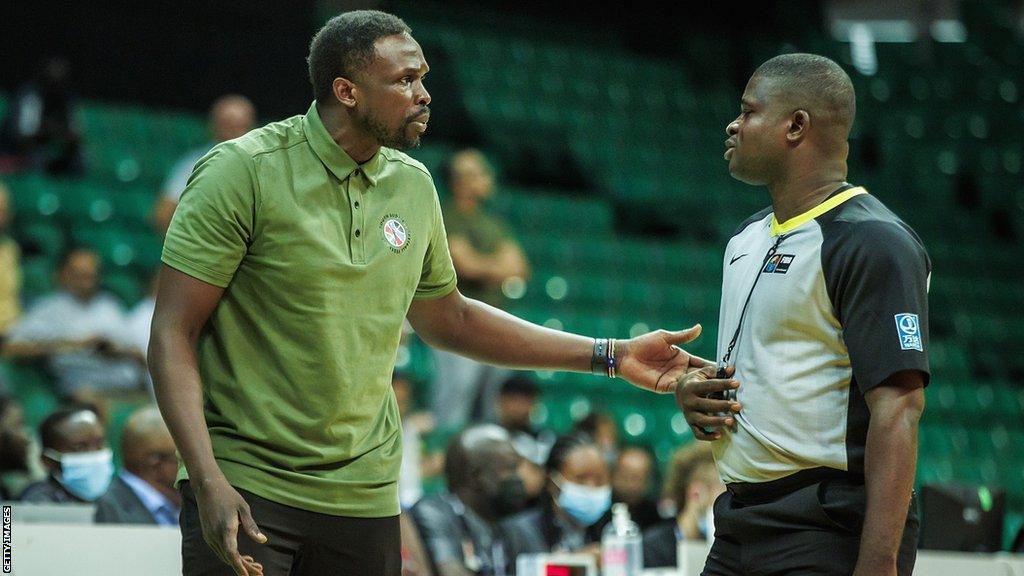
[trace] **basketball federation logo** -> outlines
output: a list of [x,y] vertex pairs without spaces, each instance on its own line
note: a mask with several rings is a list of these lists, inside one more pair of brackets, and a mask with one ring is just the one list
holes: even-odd
[[902,350],[914,350],[923,351],[923,347],[921,338],[919,320],[918,315],[909,313],[895,314],[895,319],[897,327],[900,344]]
[[406,249],[410,240],[407,227],[400,217],[394,214],[389,214],[382,219],[380,226],[383,238],[390,250],[396,253],[400,253]]

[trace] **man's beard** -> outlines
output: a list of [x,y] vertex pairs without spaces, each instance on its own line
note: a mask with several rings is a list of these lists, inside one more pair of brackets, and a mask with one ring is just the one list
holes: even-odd
[[415,117],[407,119],[397,130],[391,132],[385,124],[377,119],[371,114],[357,115],[356,119],[361,129],[372,136],[377,142],[381,146],[399,150],[406,150],[418,147],[420,143],[420,136],[416,135],[410,138],[406,136],[407,129]]

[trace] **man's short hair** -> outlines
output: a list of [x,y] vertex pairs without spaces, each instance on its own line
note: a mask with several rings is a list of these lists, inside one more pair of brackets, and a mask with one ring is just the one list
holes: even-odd
[[375,42],[380,38],[411,32],[409,26],[397,16],[374,10],[357,10],[343,13],[331,19],[313,36],[307,60],[310,80],[316,100],[321,103],[330,103],[332,96],[334,79],[341,77],[351,79],[376,57]]
[[60,408],[49,415],[40,425],[40,437],[43,450],[49,448],[54,449],[59,442],[58,433],[58,427],[75,415],[87,411],[97,414],[96,408],[86,405],[73,405]]
[[776,80],[782,95],[793,107],[807,109],[814,116],[823,117],[849,130],[853,123],[856,111],[855,90],[849,75],[835,62],[827,57],[805,53],[782,54],[770,59],[761,65],[754,73],[754,77]]
[[446,451],[444,467],[444,475],[449,488],[452,492],[466,487],[470,487],[477,478],[475,467],[482,459],[486,459],[490,451],[505,444],[512,448],[509,434],[505,429],[494,424],[477,424],[465,429],[451,440]]

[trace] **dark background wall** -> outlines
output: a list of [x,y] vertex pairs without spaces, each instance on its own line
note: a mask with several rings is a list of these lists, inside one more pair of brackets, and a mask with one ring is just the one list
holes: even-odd
[[458,21],[463,14],[479,14],[483,5],[497,18],[496,25],[515,26],[517,22],[544,23],[546,34],[557,39],[566,22],[597,36],[615,35],[620,43],[637,51],[686,58],[686,38],[695,33],[715,35],[729,51],[744,50],[743,32],[752,28],[790,30],[821,21],[818,1],[731,3],[710,12],[698,2],[667,6],[645,2],[627,10],[595,9],[595,2],[567,0],[556,9],[547,3],[510,3],[493,0],[404,1],[300,0],[181,0],[170,2],[15,0],[4,7],[0,23],[0,90],[12,91],[32,76],[42,60],[49,56],[64,56],[71,64],[73,85],[80,96],[107,101],[177,107],[203,111],[216,96],[229,92],[241,92],[254,100],[264,120],[303,112],[311,98],[304,65],[309,39],[327,17],[350,8],[372,7],[393,11],[401,16],[415,13],[439,20]]
[[303,63],[314,24],[313,1],[233,0],[178,0],[173,2],[81,1],[6,2],[0,17],[0,90],[11,91],[33,75],[41,60],[48,56],[64,56],[71,64],[73,85],[81,96],[115,102],[131,102],[205,110],[213,98],[227,92],[241,92],[253,99],[263,117],[277,117],[303,112],[311,97]]

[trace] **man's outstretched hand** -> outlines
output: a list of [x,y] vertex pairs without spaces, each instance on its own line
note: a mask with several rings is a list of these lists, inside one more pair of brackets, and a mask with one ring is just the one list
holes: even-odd
[[637,387],[663,394],[674,392],[678,380],[686,374],[713,364],[702,358],[690,354],[677,346],[695,340],[701,333],[702,327],[698,324],[686,330],[676,331],[657,330],[628,340],[616,341],[619,375]]

